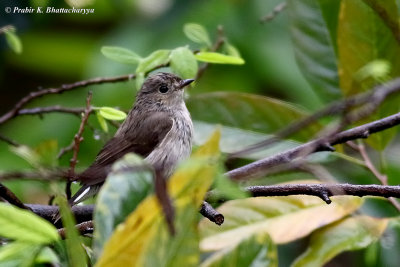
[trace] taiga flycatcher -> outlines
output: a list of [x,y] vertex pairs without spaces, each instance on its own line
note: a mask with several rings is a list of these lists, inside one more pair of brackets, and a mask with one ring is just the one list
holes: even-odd
[[151,76],[145,81],[137,95],[136,100],[126,119],[119,128],[114,137],[106,143],[91,166],[73,179],[80,182],[82,186],[78,191],[69,201],[69,205],[74,205],[97,193],[104,182],[114,162],[129,152],[133,152],[144,157],[146,162],[152,165],[156,172],[167,178],[172,174],[178,162],[188,157],[191,152],[193,131],[193,127],[190,115],[184,103],[184,88],[195,80],[191,79],[184,80],[170,73],[158,73]]

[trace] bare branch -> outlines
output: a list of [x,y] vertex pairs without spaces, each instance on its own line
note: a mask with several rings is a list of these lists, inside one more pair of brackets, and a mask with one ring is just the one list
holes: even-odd
[[0,134],[0,140],[5,142],[12,146],[15,146],[16,147],[20,145],[13,140],[5,136]]
[[400,186],[367,185],[338,184],[284,184],[286,185],[254,186],[248,187],[245,189],[255,197],[266,196],[278,196],[301,195],[310,195],[319,197],[328,204],[332,203],[329,196],[349,195],[362,197],[365,196],[392,197],[400,198]]
[[319,138],[291,149],[269,157],[253,162],[249,164],[230,171],[225,174],[233,180],[240,180],[253,178],[262,176],[269,169],[276,166],[287,163],[301,156],[304,157],[312,153],[322,151],[329,151],[328,147],[344,143],[348,141],[362,138],[366,138],[371,134],[382,131],[400,124],[400,113],[360,126],[336,134],[328,138],[325,144],[319,145],[324,138]]
[[204,201],[201,207],[200,212],[201,214],[212,222],[216,223],[218,225],[222,225],[224,221],[224,216],[214,209],[208,202]]
[[44,107],[39,107],[27,109],[22,109],[17,112],[17,115],[38,115],[48,113],[55,113],[53,112],[62,113],[67,113],[72,114],[79,115],[85,111],[85,108],[71,108],[63,107],[59,105],[54,106]]

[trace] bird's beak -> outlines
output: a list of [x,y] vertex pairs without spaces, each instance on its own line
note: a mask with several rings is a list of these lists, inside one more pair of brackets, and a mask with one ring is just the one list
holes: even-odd
[[195,80],[193,79],[186,79],[182,81],[180,87],[180,89],[182,89],[193,82]]

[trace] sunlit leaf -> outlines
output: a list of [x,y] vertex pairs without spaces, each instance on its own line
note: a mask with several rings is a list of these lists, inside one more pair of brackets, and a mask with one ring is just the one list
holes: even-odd
[[27,242],[23,242],[15,241],[0,247],[0,266],[9,267],[29,267],[34,266],[34,261],[36,256],[39,252],[42,246],[37,244]]
[[196,234],[197,212],[205,194],[211,185],[215,176],[217,175],[219,150],[218,151],[219,134],[217,131],[205,145],[199,148],[189,160],[181,165],[168,182],[168,191],[174,205],[176,213],[176,236],[171,236],[167,231],[160,205],[156,197],[152,195],[143,200],[132,214],[124,222],[117,227],[114,233],[104,247],[104,251],[97,265],[100,266],[197,266],[199,255]]
[[180,47],[173,50],[172,51],[170,57],[170,67],[174,73],[175,73],[183,79],[188,79],[193,78],[197,75],[198,65],[196,59],[191,50],[186,47]]
[[48,247],[43,247],[37,256],[35,260],[35,263],[40,264],[46,264],[44,263],[51,264],[59,264],[60,262],[59,258],[55,252],[51,249]]
[[277,250],[275,245],[270,238],[267,233],[255,233],[255,234],[244,240],[235,246],[229,247],[217,252],[203,262],[199,267],[214,267],[237,266],[263,266],[267,267],[278,266],[277,257]]
[[187,23],[186,25],[185,23],[183,30],[185,34],[188,38],[194,42],[206,45],[206,46],[211,47],[211,43],[209,35],[207,31],[202,25],[194,23]]
[[20,146],[10,147],[10,151],[17,155],[26,161],[32,166],[35,167],[39,167],[40,158],[38,154],[32,149],[29,147],[25,145],[18,145]]
[[362,203],[361,198],[349,196],[332,197],[332,203],[328,205],[319,198],[311,196],[288,196],[284,197],[260,197],[228,201],[220,206],[217,210],[225,217],[224,224],[220,226],[214,225],[208,221],[203,219],[200,224],[200,231],[202,239],[199,247],[204,251],[210,251],[222,249],[233,245],[239,243],[244,239],[255,233],[265,232],[269,234],[274,242],[278,244],[284,244],[303,237],[309,234],[316,229],[340,219],[357,209]]
[[126,113],[117,109],[109,107],[102,107],[100,108],[99,109],[99,114],[106,119],[111,120],[123,120],[127,117]]
[[5,30],[4,33],[8,44],[13,51],[18,54],[21,54],[23,49],[22,43],[19,37],[15,34],[14,30]]
[[108,125],[106,121],[102,115],[101,116],[100,112],[96,112],[96,116],[99,123],[99,124],[104,131],[104,132],[108,132]]
[[336,55],[336,31],[340,1],[310,0],[304,0],[300,1],[290,0],[287,3],[290,25],[291,34],[294,45],[296,60],[302,72],[316,93],[326,102],[338,99],[341,95],[339,84],[338,71]]
[[358,216],[354,217],[348,218],[327,226],[315,232],[311,236],[310,245],[304,253],[297,258],[292,267],[311,266],[322,266],[335,256],[345,251],[361,249],[366,247],[378,239],[382,234],[386,228],[388,223],[388,219],[381,219],[365,216]]
[[80,236],[78,232],[75,227],[76,223],[66,199],[62,197],[57,197],[56,201],[59,205],[62,222],[66,230],[66,245],[67,249],[68,261],[70,266],[83,267],[87,267],[87,259],[86,254],[82,245],[82,241]]
[[140,62],[141,58],[141,57],[132,51],[128,49],[120,47],[108,46],[103,46],[101,49],[101,53],[106,57],[117,62],[128,64],[136,64]]
[[101,190],[97,198],[95,213],[94,215],[95,229],[93,241],[93,248],[95,257],[98,258],[101,254],[104,243],[108,240],[117,225],[124,221],[125,217],[129,215],[136,207],[153,189],[153,175],[151,169],[143,168],[147,166],[144,161],[134,154],[127,154],[113,165],[113,168]]
[[55,227],[47,221],[29,211],[18,208],[4,203],[0,203],[0,236],[3,237],[13,239],[13,240],[29,242],[35,244],[50,244],[54,242],[59,240],[59,236],[57,231]]
[[391,67],[389,62],[385,60],[379,60],[379,59],[370,62],[364,66],[359,70],[355,73],[355,78],[358,82],[362,82],[362,81],[367,79],[370,78],[374,79],[376,81],[382,81],[382,82],[388,79]]
[[243,59],[239,57],[226,55],[215,52],[200,52],[196,54],[195,53],[195,58],[199,61],[210,63],[223,64],[228,64],[241,65],[245,63]]
[[141,59],[141,60],[136,70],[136,73],[145,73],[152,70],[158,66],[166,64],[169,60],[170,50],[157,50],[155,51],[145,58]]

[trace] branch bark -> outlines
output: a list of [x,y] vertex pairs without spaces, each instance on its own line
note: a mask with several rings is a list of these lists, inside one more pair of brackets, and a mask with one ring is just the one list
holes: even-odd
[[[344,143],[348,141],[362,138],[366,138],[371,134],[382,131],[400,124],[400,112],[391,116],[341,132],[330,137],[326,140],[325,138],[319,138],[294,148],[266,158],[253,162],[249,164],[230,171],[225,174],[233,180],[243,180],[262,176],[269,169],[276,166],[290,162],[299,157],[304,157],[312,153],[323,151],[331,151],[330,147],[335,145]],[[322,140],[324,143],[320,144]]]

